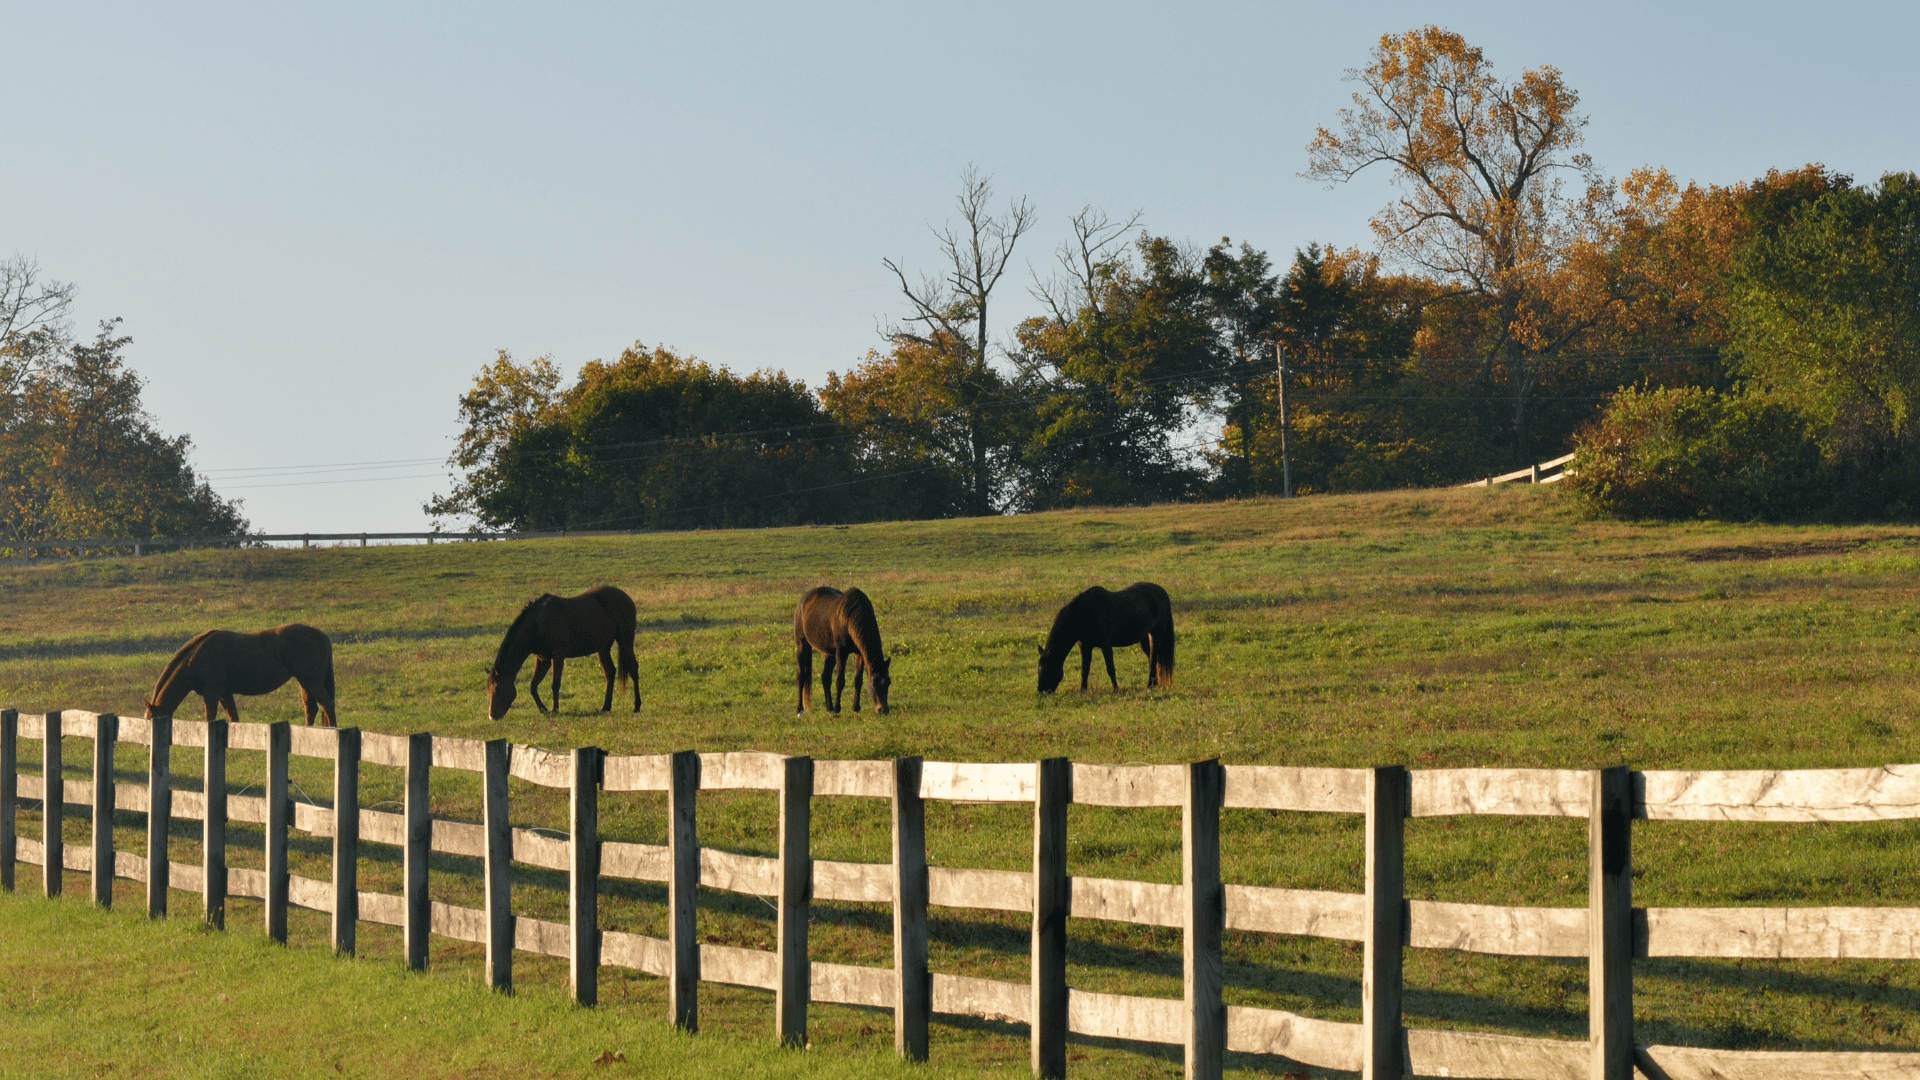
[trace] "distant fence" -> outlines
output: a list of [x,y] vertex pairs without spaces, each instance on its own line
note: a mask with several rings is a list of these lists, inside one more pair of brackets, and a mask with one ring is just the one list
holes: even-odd
[[304,549],[316,542],[357,542],[365,548],[370,540],[423,540],[427,543],[572,538],[639,535],[648,530],[560,530],[521,532],[383,532],[256,534],[188,537],[43,539],[0,539],[0,550],[24,551],[34,556],[59,550],[82,556],[91,551],[130,551],[136,555],[172,548],[235,547],[258,543],[299,541]]
[[1560,457],[1509,473],[1457,485],[1461,487],[1490,487],[1497,484],[1522,481],[1537,484],[1543,484],[1559,482],[1574,474],[1570,467],[1576,455],[1570,453]]
[[[358,921],[401,927],[409,965],[425,967],[430,934],[483,944],[490,985],[510,988],[515,950],[568,959],[574,999],[594,1005],[600,966],[622,966],[666,979],[672,1022],[697,1031],[700,981],[772,990],[779,1040],[804,1046],[809,1001],[892,1010],[898,1052],[924,1061],[932,1013],[1027,1023],[1035,1075],[1064,1076],[1067,1034],[1184,1046],[1188,1077],[1220,1077],[1225,1053],[1267,1054],[1371,1077],[1427,1076],[1571,1080],[1707,1080],[1920,1077],[1920,1052],[1749,1052],[1634,1044],[1631,970],[1635,957],[1920,958],[1920,908],[1633,908],[1631,820],[1830,822],[1920,817],[1920,766],[1773,772],[1350,769],[1223,765],[1101,766],[1054,759],[1028,764],[816,760],[759,753],[611,756],[591,747],[560,753],[495,741],[270,725],[0,712],[0,885],[13,888],[17,862],[92,873],[93,901],[109,906],[115,877],[146,882],[149,914],[166,914],[168,887],[202,893],[207,920],[223,926],[227,896],[263,899],[266,933],[285,941],[289,905],[331,914],[333,947],[352,954]],[[1406,818],[1474,814],[1587,818],[1591,899],[1585,908],[1510,907],[1408,900],[1403,893]],[[1573,1041],[1403,1027],[1401,963],[1403,946],[1590,961],[1590,1039]],[[1365,815],[1366,892],[1354,894],[1223,883],[1219,818],[1224,807]],[[1356,1025],[1222,1003],[1221,936],[1229,929],[1363,942],[1363,1020]],[[1068,804],[1181,808],[1183,886],[1071,876],[1066,873]],[[1103,994],[1068,987],[1064,971],[1068,917],[1177,928],[1184,936],[1184,995],[1179,999]],[[1032,873],[927,866],[924,823],[926,800],[1033,805]],[[1030,914],[1032,968],[1027,984],[928,972],[929,905]],[[816,900],[893,905],[892,969],[809,961],[809,905]],[[892,861],[878,865],[811,858],[811,803],[815,797],[886,798],[892,805]],[[699,847],[696,793],[731,788],[778,793],[778,857],[752,857]],[[288,755],[334,760],[333,806],[356,806],[363,764],[405,770],[404,811],[347,814],[288,800]],[[775,951],[698,943],[695,932],[696,885],[773,899],[778,911]],[[600,930],[596,902],[601,878],[667,883],[668,938]],[[660,846],[599,840],[600,793],[667,792],[670,843]],[[570,836],[559,840],[509,823],[508,777],[570,792]],[[514,916],[508,900],[514,862],[568,874],[568,923]],[[486,904],[478,910],[429,900],[428,851],[483,858]],[[484,775],[484,820],[476,825],[429,817],[429,773],[438,767]],[[38,842],[15,836],[21,799],[92,807],[92,844],[67,848],[55,826]],[[362,842],[403,848],[404,895],[359,891],[356,862]],[[330,882],[288,873],[289,829],[333,839]],[[227,822],[264,824],[264,872],[226,865]],[[226,792],[229,751],[265,753],[265,797]],[[165,842],[173,817],[203,821],[203,865],[170,862]],[[174,746],[205,751],[205,791],[172,790],[170,760]],[[114,783],[116,741],[151,747],[147,785]],[[94,739],[92,783],[63,779],[62,736]],[[115,851],[111,812],[147,814],[146,853]],[[18,739],[44,742],[43,776],[19,775]],[[43,874],[48,896],[60,893],[60,874]]]

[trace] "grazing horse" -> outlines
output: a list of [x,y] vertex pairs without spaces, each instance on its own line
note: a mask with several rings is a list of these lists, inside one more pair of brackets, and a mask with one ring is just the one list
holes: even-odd
[[625,592],[610,586],[600,586],[568,599],[546,593],[526,605],[507,630],[488,675],[489,719],[503,720],[516,696],[515,677],[530,654],[538,661],[528,686],[538,710],[548,712],[537,687],[551,667],[553,712],[559,709],[564,659],[597,654],[607,682],[601,712],[611,712],[617,671],[611,650],[618,645],[618,678],[632,682],[634,712],[640,710],[639,670],[633,647],[637,620],[635,604]]
[[1150,660],[1147,686],[1172,686],[1175,657],[1175,638],[1170,599],[1163,587],[1141,581],[1115,593],[1098,586],[1083,591],[1058,612],[1045,645],[1039,649],[1038,691],[1052,693],[1064,678],[1064,663],[1074,644],[1079,644],[1082,663],[1081,690],[1086,691],[1094,648],[1101,649],[1113,689],[1118,690],[1112,648],[1138,644]]
[[278,689],[291,679],[298,681],[303,693],[307,725],[312,726],[317,710],[324,712],[324,727],[337,726],[334,676],[330,640],[325,633],[306,625],[295,623],[249,633],[212,629],[193,638],[177,652],[164,669],[146,706],[146,717],[170,716],[191,691],[199,693],[204,700],[207,722],[213,722],[222,705],[230,721],[239,722],[235,695],[265,695]]
[[[843,592],[822,586],[805,593],[796,608],[794,618],[798,691],[797,715],[810,711],[812,654],[816,649],[822,653],[821,687],[830,713],[839,713],[849,659],[856,659],[854,712],[860,711],[860,693],[865,672],[871,669],[873,695],[879,713],[887,714],[890,683],[890,658],[885,656],[873,604],[857,587]],[[836,669],[838,673],[838,691],[833,684]]]

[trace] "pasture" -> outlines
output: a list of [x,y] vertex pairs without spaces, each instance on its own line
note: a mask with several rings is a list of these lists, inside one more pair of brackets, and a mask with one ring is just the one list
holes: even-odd
[[[1230,764],[1708,768],[1842,767],[1919,761],[1920,529],[1633,525],[1581,521],[1552,489],[1505,488],[1048,514],[1022,518],[410,548],[204,552],[0,567],[0,705],[33,712],[65,707],[136,714],[171,651],[198,631],[306,621],[333,635],[341,723],[366,728],[639,753],[757,749],[830,758],[919,756],[954,761],[1176,762],[1218,756]],[[1642,961],[1637,965],[1639,1041],[1776,1049],[1910,1048],[1920,1041],[1920,969],[1893,961]],[[1920,829],[1914,822],[1778,826],[1657,822],[1635,830],[1636,905],[1920,905]],[[566,595],[602,582],[623,587],[638,602],[642,713],[601,716],[598,664],[570,664],[563,713],[540,717],[527,697],[499,724],[485,719],[484,671],[512,615],[543,589]],[[1407,825],[1409,896],[1457,902],[1573,906],[1586,903],[1584,821],[1444,818]],[[1408,957],[1407,1023],[1568,1037],[1585,1035],[1585,963],[1415,951]],[[1180,642],[1173,686],[1148,691],[1141,652],[1116,650],[1122,692],[1106,691],[1097,657],[1093,692],[1035,695],[1036,650],[1057,608],[1086,585],[1155,580],[1172,594]],[[873,598],[893,665],[892,714],[794,715],[792,609],[801,592],[819,584],[858,585]],[[1361,828],[1348,817],[1229,810],[1223,822],[1227,881],[1359,891]],[[1357,944],[1228,933],[1226,999],[1345,1021],[1359,1016]],[[1177,811],[1071,809],[1070,873],[1171,883],[1180,880]],[[1069,981],[1089,990],[1177,997],[1181,948],[1175,931],[1078,920],[1069,924]],[[937,864],[1023,870],[1030,864],[1028,813],[1002,806],[929,806],[928,855]],[[1023,919],[935,916],[931,958],[937,971],[1021,980],[1028,964]],[[813,935],[816,960],[886,964],[885,907],[819,904]],[[817,857],[885,861],[886,808],[826,799],[814,810]],[[702,796],[702,842],[753,855],[773,853],[772,796]],[[935,1022],[934,1063],[1025,1070],[1021,1031],[1000,1024]],[[754,898],[702,893],[701,934],[711,942],[770,947],[773,910]],[[884,1014],[817,1005],[812,1026],[815,1047],[884,1055],[891,1042]],[[1075,1077],[1178,1073],[1177,1052],[1080,1040],[1071,1047]],[[703,1006],[703,1029],[765,1040],[771,1021],[767,994],[715,991]],[[641,795],[602,808],[604,836],[661,844],[665,804]],[[604,926],[660,934],[658,889],[603,900]],[[601,991],[608,1008],[658,1019],[665,991],[637,974]],[[245,720],[300,720],[297,689],[239,702]],[[437,862],[435,888],[470,904],[479,886]],[[478,789],[436,801],[435,815],[478,820]],[[478,967],[477,953],[436,942],[435,967],[450,973]],[[514,801],[564,827],[564,805],[516,788]],[[362,956],[397,956],[398,936],[363,929]],[[535,915],[562,902],[535,883],[514,904]],[[517,982],[563,984],[563,966],[528,963]],[[294,926],[295,947],[325,943],[324,916]],[[390,887],[394,866],[369,861],[362,887]],[[230,934],[258,933],[245,901],[236,901]],[[322,794],[327,773],[295,771],[295,784]],[[363,806],[399,797],[370,779]],[[1229,1069],[1276,1070],[1268,1059],[1234,1058]],[[119,767],[135,776],[145,763],[129,751]]]

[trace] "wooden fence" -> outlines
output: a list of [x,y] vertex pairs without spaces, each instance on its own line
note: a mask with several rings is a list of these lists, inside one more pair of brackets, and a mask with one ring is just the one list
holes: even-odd
[[[1920,958],[1920,908],[1633,908],[1631,897],[1632,820],[1831,822],[1920,817],[1920,765],[1846,770],[1721,772],[1352,769],[1222,765],[1101,766],[1054,759],[1028,764],[816,760],[759,753],[610,756],[590,747],[561,754],[507,743],[302,727],[0,712],[0,886],[13,889],[16,862],[90,872],[94,901],[110,905],[115,877],[146,882],[149,914],[165,915],[169,888],[202,893],[206,919],[223,926],[227,896],[262,899],[266,933],[285,941],[289,905],[330,913],[334,948],[353,953],[358,921],[401,926],[408,963],[424,968],[431,934],[483,944],[490,985],[510,988],[515,950],[567,958],[575,1000],[594,1005],[600,966],[624,966],[666,979],[672,1022],[697,1031],[701,981],[772,990],[778,1039],[803,1046],[809,1001],[892,1010],[899,1053],[924,1060],[931,1014],[983,1017],[1029,1025],[1035,1075],[1064,1076],[1068,1034],[1182,1045],[1188,1077],[1220,1077],[1225,1053],[1267,1054],[1372,1078],[1423,1076],[1564,1080],[1714,1080],[1920,1077],[1920,1052],[1735,1052],[1633,1043],[1631,969],[1635,957]],[[1508,907],[1407,900],[1402,883],[1406,818],[1472,814],[1587,818],[1591,900],[1585,908]],[[1401,966],[1404,946],[1590,961],[1590,1039],[1573,1041],[1403,1027]],[[1224,807],[1365,815],[1366,892],[1358,895],[1222,882],[1219,817]],[[1229,929],[1363,942],[1363,1020],[1356,1025],[1222,1003],[1221,935]],[[1071,876],[1066,873],[1068,804],[1181,808],[1183,886]],[[1094,993],[1068,987],[1064,973],[1068,917],[1176,928],[1183,934],[1184,996],[1172,999]],[[927,799],[1033,806],[1032,873],[927,866],[923,809]],[[1028,913],[1031,917],[1031,980],[1021,984],[928,971],[928,906]],[[808,908],[814,900],[892,904],[893,967],[880,968],[809,961]],[[810,807],[815,797],[883,798],[892,804],[892,861],[877,865],[810,858]],[[778,792],[778,857],[748,857],[698,846],[697,793],[725,788]],[[287,799],[289,754],[334,761],[333,806],[356,806],[362,763],[405,769],[404,811],[345,814]],[[768,951],[698,943],[694,920],[697,885],[772,899],[777,906],[777,949]],[[669,936],[663,939],[598,929],[595,900],[602,877],[667,883]],[[598,840],[600,792],[667,792],[670,843],[660,846]],[[514,916],[508,898],[513,863],[566,872],[571,893],[566,924]],[[570,793],[570,838],[560,840],[509,824],[508,776]],[[430,901],[426,869],[429,850],[484,859],[484,909]],[[67,848],[54,827],[38,842],[15,836],[21,799],[92,807],[91,845]],[[484,774],[483,823],[430,819],[428,774],[436,768]],[[361,892],[355,875],[362,842],[403,848],[404,894]],[[289,829],[332,839],[332,880],[309,879],[287,871]],[[226,865],[226,822],[264,824],[264,872]],[[266,754],[264,797],[230,795],[225,785],[231,750]],[[169,862],[165,840],[173,817],[204,822],[203,865]],[[151,747],[147,785],[115,784],[112,762],[117,741]],[[204,792],[172,789],[169,762],[176,746],[205,753]],[[93,782],[64,780],[61,737],[93,738]],[[115,851],[111,812],[147,814],[146,853]],[[44,743],[43,775],[19,775],[18,739]],[[47,873],[46,892],[59,893],[61,876]]]
[[1473,481],[1456,486],[1463,487],[1488,487],[1504,483],[1523,481],[1535,484],[1544,484],[1560,482],[1573,474],[1571,467],[1575,454],[1570,453],[1560,457],[1509,473]]

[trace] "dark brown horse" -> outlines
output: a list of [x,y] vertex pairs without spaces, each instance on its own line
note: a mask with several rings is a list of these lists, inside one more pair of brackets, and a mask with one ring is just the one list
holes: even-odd
[[[821,687],[830,713],[839,713],[849,660],[856,660],[854,712],[860,711],[861,685],[866,672],[871,669],[873,694],[879,714],[889,710],[890,658],[885,657],[874,608],[866,594],[856,588],[843,592],[822,586],[804,594],[794,613],[794,634],[798,675],[798,715],[811,709],[812,653],[817,649],[822,655]],[[837,670],[838,689],[833,685]]]
[[529,654],[538,660],[528,687],[540,712],[549,711],[539,696],[538,685],[551,668],[553,711],[558,712],[564,660],[597,654],[607,682],[601,712],[611,712],[617,669],[611,652],[618,645],[618,678],[632,682],[634,712],[640,710],[639,670],[633,647],[637,620],[635,604],[627,594],[615,587],[601,586],[565,599],[547,593],[527,604],[507,630],[488,675],[489,717],[495,721],[504,718],[516,697],[515,679]]
[[292,679],[298,681],[303,693],[307,725],[312,726],[317,711],[324,711],[324,726],[337,726],[335,692],[330,640],[326,634],[309,626],[296,623],[250,633],[213,629],[193,638],[175,654],[163,671],[146,706],[146,717],[171,716],[189,693],[197,692],[204,699],[207,722],[215,721],[218,707],[224,707],[230,721],[239,722],[235,695],[265,695],[278,689]]
[[1152,583],[1140,582],[1114,593],[1096,585],[1084,591],[1059,610],[1045,645],[1039,651],[1038,690],[1043,693],[1053,692],[1064,678],[1064,662],[1076,642],[1080,649],[1082,664],[1081,690],[1086,691],[1094,648],[1102,652],[1111,684],[1118,689],[1112,649],[1138,644],[1150,660],[1147,686],[1172,686],[1175,657],[1175,638],[1170,599],[1164,589]]

